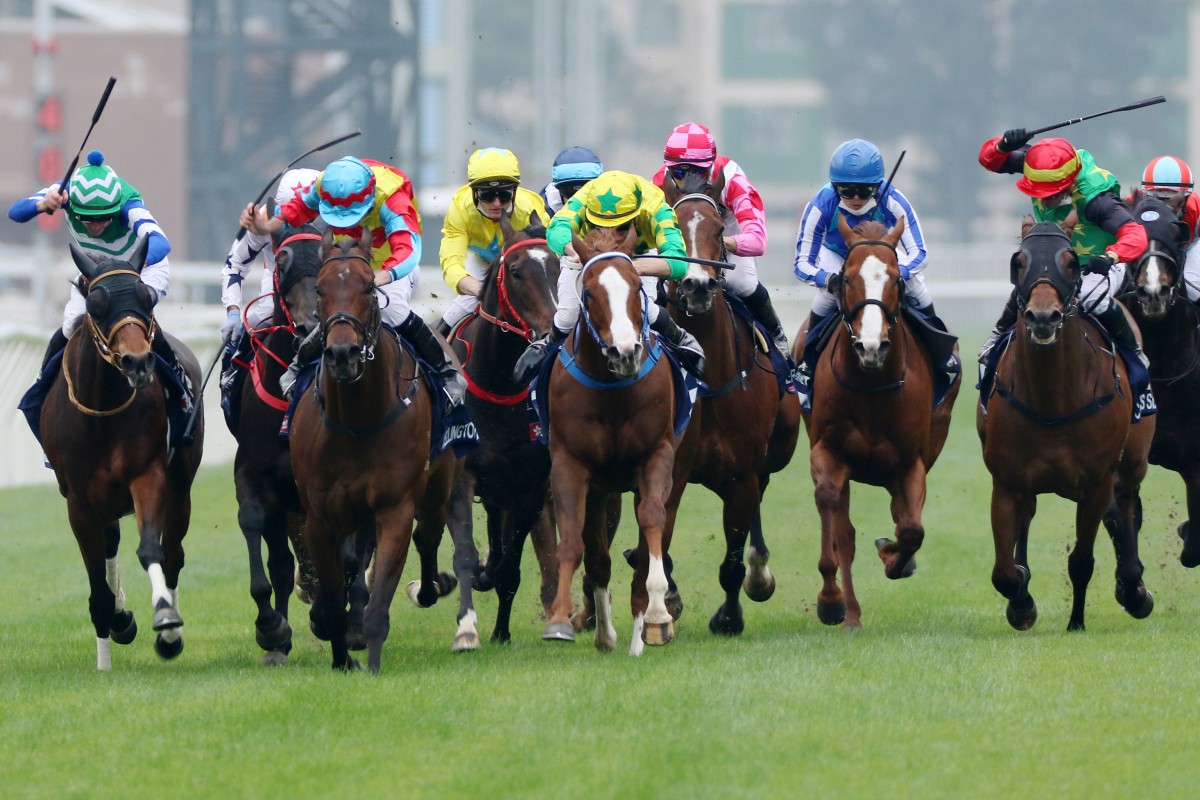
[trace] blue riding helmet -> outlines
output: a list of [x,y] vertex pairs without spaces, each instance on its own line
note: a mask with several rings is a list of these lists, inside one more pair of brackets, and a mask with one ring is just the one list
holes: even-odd
[[551,173],[552,181],[556,184],[566,181],[577,182],[585,182],[595,178],[602,174],[604,170],[600,159],[591,149],[581,146],[573,146],[562,150],[554,160]]
[[838,146],[833,153],[830,164],[829,181],[834,184],[848,183],[853,184],[878,184],[883,182],[885,176],[882,156],[877,148],[870,142],[860,139],[851,139]]
[[348,156],[337,160],[328,165],[318,181],[319,207],[320,216],[330,225],[343,228],[357,225],[370,211],[374,204],[375,176],[371,169],[359,159]]

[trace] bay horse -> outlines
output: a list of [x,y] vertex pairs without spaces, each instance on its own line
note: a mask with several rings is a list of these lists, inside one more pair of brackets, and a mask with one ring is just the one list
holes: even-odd
[[[499,220],[505,248],[487,272],[477,311],[456,328],[450,340],[462,365],[468,389],[464,401],[480,442],[465,458],[465,470],[455,491],[449,525],[454,543],[454,568],[461,594],[453,652],[479,648],[471,587],[485,590],[495,586],[499,605],[491,641],[509,642],[512,605],[520,583],[520,565],[525,539],[531,533],[542,570],[542,603],[548,608],[556,591],[554,523],[544,511],[550,471],[550,451],[539,440],[532,425],[528,382],[516,383],[512,370],[530,342],[549,333],[553,320],[560,262],[545,241],[545,229],[536,217],[525,230],[514,231],[507,214]],[[470,503],[474,495],[479,495],[487,514],[488,558],[481,569],[472,531]]]
[[[69,244],[72,257],[85,281],[87,315],[66,346],[61,367],[39,415],[44,450],[55,471],[60,492],[66,499],[70,523],[84,561],[90,585],[89,611],[96,635],[97,669],[111,670],[111,641],[128,645],[138,633],[133,612],[126,608],[119,572],[120,517],[134,513],[140,538],[136,555],[150,578],[156,653],[166,660],[183,651],[182,618],[178,610],[178,580],[185,561],[182,543],[190,522],[190,488],[202,456],[203,412],[198,409],[194,443],[169,453],[167,401],[162,379],[155,381],[156,357],[150,348],[153,336],[167,336],[153,316],[156,294],[140,280],[148,242],[143,238],[128,260],[111,259],[97,263],[74,243]],[[195,357],[178,339],[169,339],[193,386],[200,386],[200,367]]]
[[432,402],[440,402],[429,391],[416,362],[391,329],[384,328],[371,266],[371,239],[367,231],[360,240],[335,240],[328,229],[321,242],[321,268],[317,278],[318,314],[324,347],[317,379],[299,401],[291,425],[291,463],[306,518],[303,539],[318,575],[318,591],[310,615],[316,629],[330,638],[334,670],[355,670],[359,666],[348,652],[343,542],[366,524],[375,523],[376,543],[373,586],[362,618],[370,671],[379,672],[382,647],[390,628],[390,608],[412,541],[420,555],[421,585],[415,596],[420,605],[429,606],[442,594],[435,561],[455,474],[453,452],[447,449],[432,465],[429,460]]
[[1149,462],[1177,473],[1183,479],[1186,495],[1187,517],[1177,528],[1184,545],[1179,559],[1186,568],[1200,566],[1200,527],[1193,528],[1191,520],[1200,520],[1200,416],[1195,405],[1200,393],[1200,310],[1190,301],[1183,281],[1188,229],[1177,217],[1182,194],[1173,205],[1150,196],[1135,205],[1134,216],[1145,227],[1150,247],[1131,267],[1132,289],[1123,299],[1142,334],[1145,353],[1149,357],[1151,381],[1158,409],[1154,436],[1148,458]]
[[[754,324],[731,308],[718,267],[690,262],[685,277],[669,284],[668,307],[673,318],[696,337],[705,351],[707,389],[700,392],[700,403],[676,453],[676,481],[667,504],[667,528],[673,530],[682,495],[688,482],[701,484],[722,498],[726,552],[718,573],[726,598],[708,624],[713,633],[736,635],[745,629],[739,595],[743,588],[750,599],[761,602],[773,594],[776,582],[768,567],[769,552],[762,533],[761,505],[770,475],[788,466],[796,447],[800,424],[800,403],[795,393],[782,394],[770,358],[760,347]],[[713,185],[704,176],[689,171],[680,185],[667,174],[663,191],[675,211],[689,257],[724,262],[724,210],[719,202],[725,178],[721,173]]]
[[1153,599],[1142,582],[1143,567],[1138,557],[1139,491],[1155,429],[1155,419],[1150,415],[1131,425],[1134,399],[1123,358],[1106,346],[1097,326],[1079,316],[1078,295],[1082,275],[1079,262],[1065,231],[1054,223],[1034,223],[1032,217],[1025,217],[1020,247],[1011,261],[1011,277],[1017,288],[1019,319],[1007,349],[999,356],[989,402],[978,407],[976,420],[986,466],[992,476],[991,519],[995,550],[992,584],[1008,601],[1005,617],[1013,628],[1027,631],[1037,620],[1036,604],[1029,591],[1028,536],[1039,494],[1052,493],[1076,502],[1076,538],[1067,563],[1074,596],[1067,630],[1083,630],[1086,592],[1094,567],[1093,549],[1099,525],[1115,498],[1115,508],[1106,522],[1116,554],[1116,598],[1129,614],[1141,620],[1153,611]]
[[[955,381],[938,407],[933,406],[934,387],[931,359],[902,313],[904,299],[896,249],[906,223],[902,217],[891,230],[870,219],[851,230],[841,214],[838,227],[849,249],[840,275],[830,281],[841,317],[814,369],[812,410],[803,414],[810,441],[810,464],[816,505],[821,521],[821,552],[818,567],[824,581],[816,603],[820,622],[850,629],[861,628],[861,608],[854,590],[851,570],[856,550],[856,530],[850,518],[850,482],[884,487],[890,495],[895,538],[879,537],[874,541],[888,579],[908,578],[915,570],[915,555],[925,535],[921,517],[926,496],[926,480],[948,436],[951,413],[961,381]],[[803,356],[803,329],[792,348],[797,359]]]
[[595,592],[595,647],[610,651],[616,644],[609,588],[611,562],[606,514],[612,494],[634,490],[639,534],[638,557],[631,588],[631,605],[634,622],[630,653],[640,656],[644,644],[662,645],[673,639],[673,622],[665,602],[668,583],[664,565],[669,546],[665,504],[670,491],[676,441],[674,433],[675,402],[672,371],[659,342],[649,336],[645,296],[631,257],[639,235],[630,223],[612,228],[596,227],[583,239],[573,237],[573,247],[584,265],[580,275],[581,316],[552,366],[548,383],[551,480],[554,510],[559,530],[557,594],[542,639],[573,642],[571,583],[581,559]]

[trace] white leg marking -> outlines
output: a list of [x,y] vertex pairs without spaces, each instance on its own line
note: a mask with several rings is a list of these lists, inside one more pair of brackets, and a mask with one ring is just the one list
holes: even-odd
[[665,596],[668,586],[668,582],[665,574],[664,563],[662,557],[650,556],[649,570],[646,581],[646,587],[649,597],[648,605],[646,613],[646,621],[652,624],[661,624],[671,622],[671,617],[665,605]]
[[594,592],[596,623],[595,645],[598,650],[610,651],[615,648],[617,637],[612,618],[611,593],[607,588],[596,588]]
[[464,634],[473,635],[477,635],[476,625],[477,617],[475,610],[471,608],[463,617],[459,622],[456,637]]
[[118,613],[124,611],[125,605],[125,596],[120,582],[119,573],[118,558],[114,556],[112,559],[106,559],[105,565],[106,569],[106,580],[109,587],[115,596],[115,609]]
[[105,638],[97,637],[96,641],[97,647],[97,669],[104,671],[111,670],[111,642],[109,638]]
[[[884,319],[882,309],[875,305],[869,305],[863,310],[859,337],[859,341],[868,353],[878,352],[881,341],[883,323]],[[859,273],[864,282],[866,298],[881,301],[887,280],[886,265],[875,256],[867,256]]]
[[640,614],[635,617],[633,625],[633,632],[629,652],[630,656],[640,656],[644,650],[643,633],[645,622],[644,616]]
[[174,628],[170,628],[162,631],[158,634],[167,643],[173,644],[179,640],[182,636],[183,626],[179,626]]
[[613,346],[623,355],[630,353],[639,339],[640,331],[635,328],[629,316],[627,306],[630,293],[630,286],[616,268],[609,266],[600,273],[599,282],[608,292],[612,321],[610,325],[610,332],[613,338]]
[[159,563],[151,563],[147,569],[147,573],[150,580],[152,591],[152,610],[156,609],[159,602],[163,599],[173,606],[171,594],[166,585],[162,567]]

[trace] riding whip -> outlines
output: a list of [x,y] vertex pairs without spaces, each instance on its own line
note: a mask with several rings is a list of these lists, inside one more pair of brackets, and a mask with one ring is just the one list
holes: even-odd
[[1030,136],[1036,135],[1091,119],[1106,115],[1140,108],[1165,102],[1165,97],[1160,95],[1155,97],[1145,99],[1132,104],[1068,120],[1048,126],[1025,132]]
[[[308,151],[291,161],[266,184],[253,203],[256,208],[273,185],[294,165],[308,156],[360,135],[360,129],[320,145]],[[240,227],[234,240],[239,241],[243,238],[247,231],[246,227]]]
[[[68,182],[78,163],[80,157],[91,133],[100,118],[116,82],[115,76],[110,76],[105,89],[92,117],[91,123],[76,155],[71,162],[63,178],[59,184],[60,191],[67,191]],[[47,209],[46,214],[53,213]]]
[[881,199],[892,184],[895,175],[906,153],[906,150],[902,150],[893,167],[893,169],[886,182],[881,185],[881,189],[877,192],[877,197]]

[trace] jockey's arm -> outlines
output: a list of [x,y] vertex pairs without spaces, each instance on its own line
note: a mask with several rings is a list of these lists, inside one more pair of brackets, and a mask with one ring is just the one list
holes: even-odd
[[995,137],[984,142],[981,147],[978,159],[980,164],[990,171],[1005,174],[1015,174],[1023,172],[1026,153],[1028,149],[1028,145],[1011,152],[1001,151],[998,146],[1002,137]]
[[1131,263],[1143,254],[1149,244],[1144,227],[1135,220],[1130,211],[1113,192],[1101,192],[1089,201],[1083,210],[1085,218],[1105,231],[1115,236],[1117,241],[1108,247],[1107,252],[1119,263]]
[[120,213],[137,238],[145,238],[147,242],[145,265],[141,273],[142,282],[156,290],[159,300],[168,294],[170,269],[168,258],[171,248],[170,243],[159,225],[150,212],[139,199],[131,199],[124,204]]
[[445,284],[458,294],[472,293],[463,290],[472,288],[469,280],[470,276],[466,268],[466,260],[470,242],[468,226],[459,203],[455,202],[451,204],[443,223],[441,244],[439,250],[439,259]]
[[726,166],[727,179],[723,195],[723,201],[733,214],[738,223],[740,231],[735,235],[723,237],[726,249],[732,254],[750,257],[764,256],[767,245],[767,234],[764,204],[758,192],[738,165],[731,161]]
[[239,218],[239,224],[250,232],[258,235],[267,237],[283,228],[286,223],[285,217],[277,216],[268,219],[266,215],[266,205],[256,207],[252,202],[243,209]]

